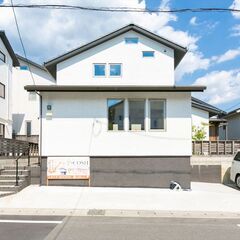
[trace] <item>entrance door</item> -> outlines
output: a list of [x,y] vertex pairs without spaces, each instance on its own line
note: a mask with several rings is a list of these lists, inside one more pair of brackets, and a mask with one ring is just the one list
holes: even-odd
[[218,127],[214,125],[211,125],[209,128],[209,140],[212,141],[217,141],[218,139]]

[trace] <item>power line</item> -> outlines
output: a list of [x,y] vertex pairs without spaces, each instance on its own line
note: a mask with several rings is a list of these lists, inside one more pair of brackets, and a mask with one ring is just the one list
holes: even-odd
[[25,8],[52,9],[56,9],[77,10],[93,11],[110,12],[120,12],[151,13],[178,13],[195,12],[193,13],[202,12],[240,12],[240,9],[230,8],[192,8],[170,9],[157,9],[139,8],[117,7],[87,7],[75,5],[53,4],[17,4],[13,5],[5,4],[4,5],[0,5],[0,8]]
[[29,70],[31,77],[33,81],[34,86],[35,84],[35,82],[32,71],[31,70],[30,64],[28,59],[27,56],[25,48],[23,42],[21,35],[19,26],[16,15],[13,3],[13,0],[11,0],[11,2],[13,13],[16,26],[18,34],[20,41],[23,51],[25,57]]

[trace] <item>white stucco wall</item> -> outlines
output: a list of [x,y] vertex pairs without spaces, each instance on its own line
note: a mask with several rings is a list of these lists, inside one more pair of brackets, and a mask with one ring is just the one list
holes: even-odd
[[[49,156],[141,156],[191,156],[191,93],[43,93],[43,135],[42,156]],[[135,98],[166,99],[166,131],[148,131],[149,116],[147,112],[146,126],[147,131],[115,131],[107,131],[108,122],[107,117],[107,98]],[[52,106],[52,119],[46,118],[47,108],[48,103]],[[124,121],[127,123],[128,119],[126,115]]]
[[206,136],[205,140],[209,140],[209,112],[207,111],[202,110],[194,107],[192,107],[192,126],[200,127],[204,127],[205,133],[206,131]]
[[0,99],[0,123],[4,124],[5,126],[5,137],[8,138],[12,138],[12,60],[6,48],[1,39],[0,40],[0,50],[5,54],[6,58],[6,62],[4,64],[4,62],[0,60],[0,82],[4,84],[5,86],[5,99],[1,98]]
[[[167,47],[132,31],[126,33],[89,50],[62,62],[57,65],[57,84],[64,85],[144,85],[174,85],[174,50]],[[122,77],[93,77],[93,63],[122,63]],[[139,37],[139,44],[125,44],[125,37]],[[150,51],[155,51],[155,56],[152,58],[142,58],[142,51]]]
[[233,116],[227,118],[228,122],[227,132],[228,140],[240,140],[240,114],[236,114],[232,115]]
[[[35,100],[30,98],[30,93],[25,90],[23,86],[30,85],[44,85],[55,84],[55,80],[52,78],[48,72],[36,67],[31,64],[31,70],[33,74],[34,82],[31,77],[29,70],[20,70],[20,68],[14,68],[13,73],[13,97],[14,95],[13,102],[13,131],[18,135],[26,135],[26,121],[32,121],[32,135],[39,135],[39,107],[40,101],[38,95],[35,95]],[[27,62],[20,61],[20,65],[27,66]]]

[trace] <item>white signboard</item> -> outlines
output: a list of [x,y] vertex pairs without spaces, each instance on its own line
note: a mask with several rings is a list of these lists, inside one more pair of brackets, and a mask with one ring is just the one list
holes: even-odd
[[89,179],[90,175],[90,162],[89,157],[48,157],[47,164],[47,178],[50,179]]

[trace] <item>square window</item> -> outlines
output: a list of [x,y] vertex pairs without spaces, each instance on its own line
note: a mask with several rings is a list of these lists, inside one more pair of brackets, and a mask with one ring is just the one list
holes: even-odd
[[113,130],[115,131],[120,130],[124,130],[124,99],[109,99],[107,100],[108,114],[108,130]]
[[28,66],[22,65],[24,66],[20,66],[20,70],[28,70]]
[[150,106],[150,129],[153,130],[164,130],[165,126],[165,101],[163,100],[149,100]]
[[0,60],[4,62],[6,61],[6,57],[4,53],[0,51]]
[[121,64],[110,64],[110,76],[121,76]]
[[125,39],[125,43],[128,44],[138,44],[139,40],[137,37],[128,37],[126,38]]
[[106,74],[105,73],[106,65],[104,64],[94,64],[94,76],[98,77],[99,76],[105,76]]
[[154,57],[154,51],[144,51],[142,52],[143,56],[144,57]]

